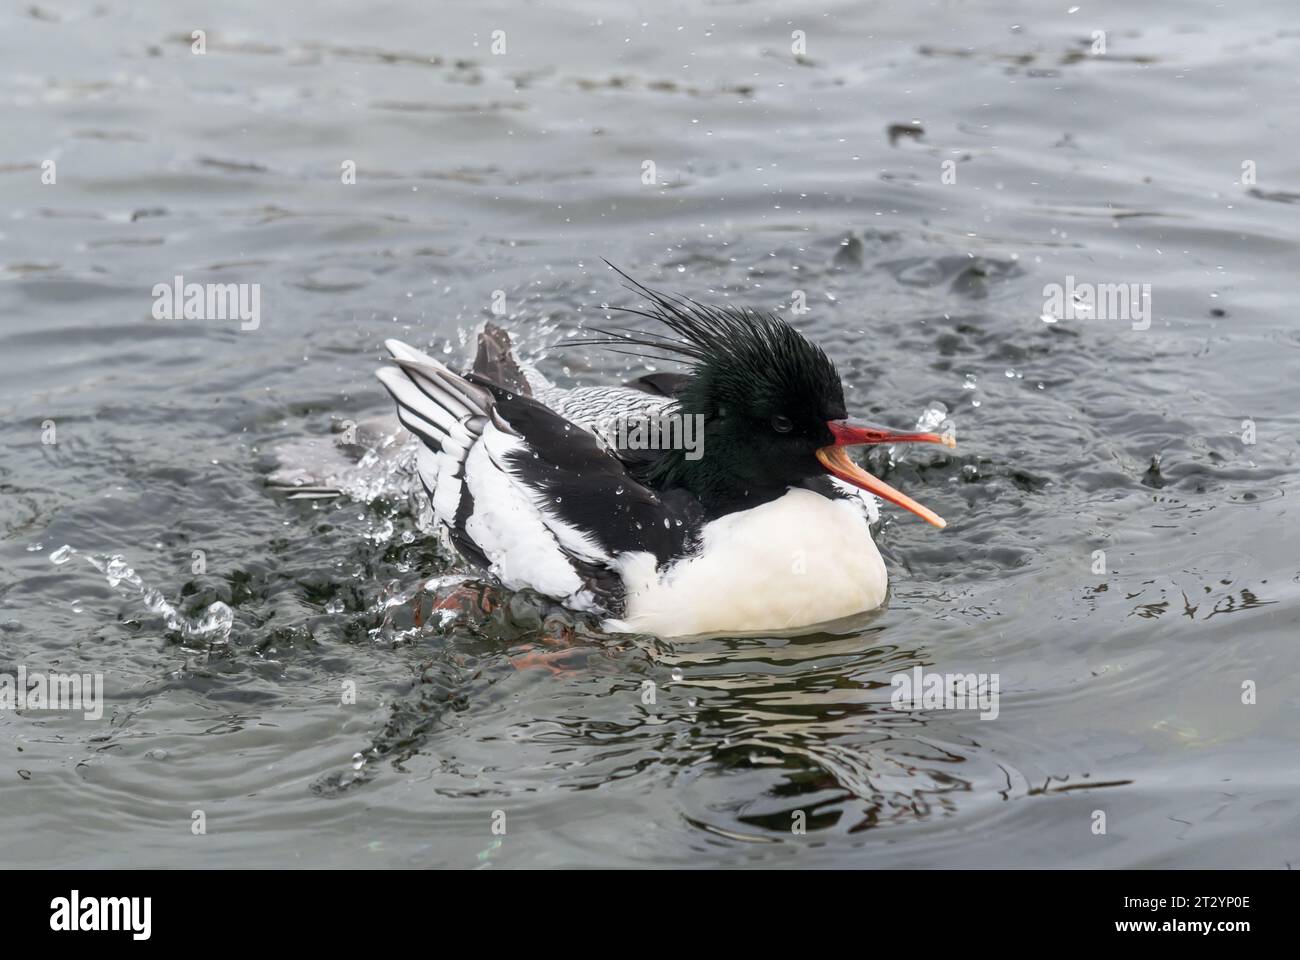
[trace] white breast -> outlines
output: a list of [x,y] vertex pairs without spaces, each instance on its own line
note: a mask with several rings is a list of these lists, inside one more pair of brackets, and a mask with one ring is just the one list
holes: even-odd
[[862,500],[833,500],[808,490],[792,489],[780,499],[712,521],[704,529],[699,553],[656,572],[654,557],[647,553],[623,554],[617,562],[626,592],[625,619],[606,623],[606,629],[674,636],[721,632],[781,631],[836,619],[878,607],[885,598],[887,575],[883,561],[872,539]]

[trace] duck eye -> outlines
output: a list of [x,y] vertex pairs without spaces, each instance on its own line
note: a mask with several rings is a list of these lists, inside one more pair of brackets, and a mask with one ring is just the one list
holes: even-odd
[[787,417],[782,415],[778,415],[772,418],[771,424],[773,429],[779,433],[789,433],[793,428],[793,422]]

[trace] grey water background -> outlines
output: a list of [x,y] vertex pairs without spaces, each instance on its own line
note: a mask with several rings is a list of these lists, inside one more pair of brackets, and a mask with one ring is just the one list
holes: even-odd
[[[1300,253],[1300,18],[1286,1],[665,3],[39,2],[0,10],[0,668],[103,673],[106,715],[0,711],[0,865],[51,867],[417,866],[1290,867],[1300,860],[1300,586],[1291,514],[1300,394],[1296,308]],[[586,634],[555,670],[527,665],[543,615],[522,601],[492,624],[418,629],[396,598],[454,566],[418,532],[403,497],[302,503],[266,490],[275,445],[390,409],[372,374],[394,334],[456,359],[502,290],[507,328],[562,383],[610,382],[641,369],[624,356],[556,347],[610,304],[634,304],[602,257],[657,287],[789,313],[794,290],[805,290],[810,311],[792,319],[837,360],[855,414],[907,427],[932,402],[948,407],[960,441],[956,454],[911,452],[888,476],[951,522],[942,533],[892,509],[878,537],[894,578],[890,607],[851,634],[670,642]],[[999,674],[1000,715],[891,709],[890,677],[914,668]],[[260,284],[261,322],[153,319],[151,288],[180,274],[188,281]],[[1150,284],[1150,328],[1096,317],[1044,322],[1044,286],[1075,282]],[[206,54],[191,53],[192,30],[207,30]]]

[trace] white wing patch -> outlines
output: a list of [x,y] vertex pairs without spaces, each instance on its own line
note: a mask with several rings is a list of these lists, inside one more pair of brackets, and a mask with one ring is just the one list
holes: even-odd
[[492,447],[496,446],[501,453],[523,450],[523,443],[489,424],[480,442],[471,449],[466,465],[466,480],[476,505],[465,525],[466,531],[491,562],[491,572],[510,589],[532,588],[552,597],[569,598],[581,592],[583,584],[577,573],[564,556],[530,494],[493,460]]
[[[545,494],[526,484],[505,466],[511,456],[532,456],[531,450],[521,439],[502,430],[490,423],[484,432],[479,445],[486,451],[492,468],[509,479],[516,494],[526,501],[547,533],[553,551],[557,543],[571,555],[583,560],[599,563],[608,563],[611,558],[591,537],[559,518],[553,510],[548,509]],[[476,504],[479,497],[475,494]]]

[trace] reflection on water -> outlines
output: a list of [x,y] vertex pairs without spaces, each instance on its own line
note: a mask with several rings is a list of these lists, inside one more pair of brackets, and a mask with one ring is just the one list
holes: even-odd
[[980,748],[976,741],[941,742],[929,728],[925,714],[897,712],[890,704],[891,676],[925,662],[917,652],[880,647],[862,651],[861,641],[883,639],[871,634],[833,643],[805,642],[772,656],[762,649],[733,650],[701,660],[691,656],[680,660],[698,710],[694,718],[715,745],[709,760],[725,769],[752,767],[769,783],[764,795],[734,817],[740,824],[790,835],[795,812],[803,811],[809,831],[838,826],[852,832],[894,820],[929,817],[954,809],[946,794],[971,788],[961,768]]
[[[594,721],[588,716],[541,714],[529,723],[531,743],[552,749],[543,769],[554,771],[559,789],[586,790],[635,773],[651,761],[684,777],[744,775],[754,793],[740,809],[713,811],[722,821],[690,818],[697,826],[737,840],[769,840],[833,827],[851,833],[884,823],[939,816],[956,810],[949,794],[972,789],[966,765],[983,763],[978,740],[933,727],[925,712],[900,710],[890,704],[892,677],[934,663],[921,652],[889,646],[884,626],[861,627],[850,634],[810,634],[782,639],[757,637],[668,641],[651,637],[611,638],[538,597],[494,594],[500,605],[485,617],[478,583],[459,578],[438,584],[437,597],[472,584],[475,607],[428,630],[429,653],[411,690],[393,702],[387,723],[369,748],[354,757],[349,769],[323,776],[312,788],[325,797],[369,782],[382,761],[399,770],[420,753],[437,759],[443,773],[454,772],[457,786],[441,788],[451,796],[491,796],[478,776],[461,777],[460,764],[446,759],[476,746],[477,711],[508,696],[503,689],[532,683],[531,670],[544,682],[565,686],[576,678],[605,677],[605,696],[620,702],[628,717],[622,722]],[[631,766],[608,765],[616,754],[636,759]],[[1001,792],[1004,800],[1021,787],[1019,776]],[[383,613],[386,628],[393,627],[391,605]],[[996,773],[1008,779],[1013,776],[1003,765]]]

